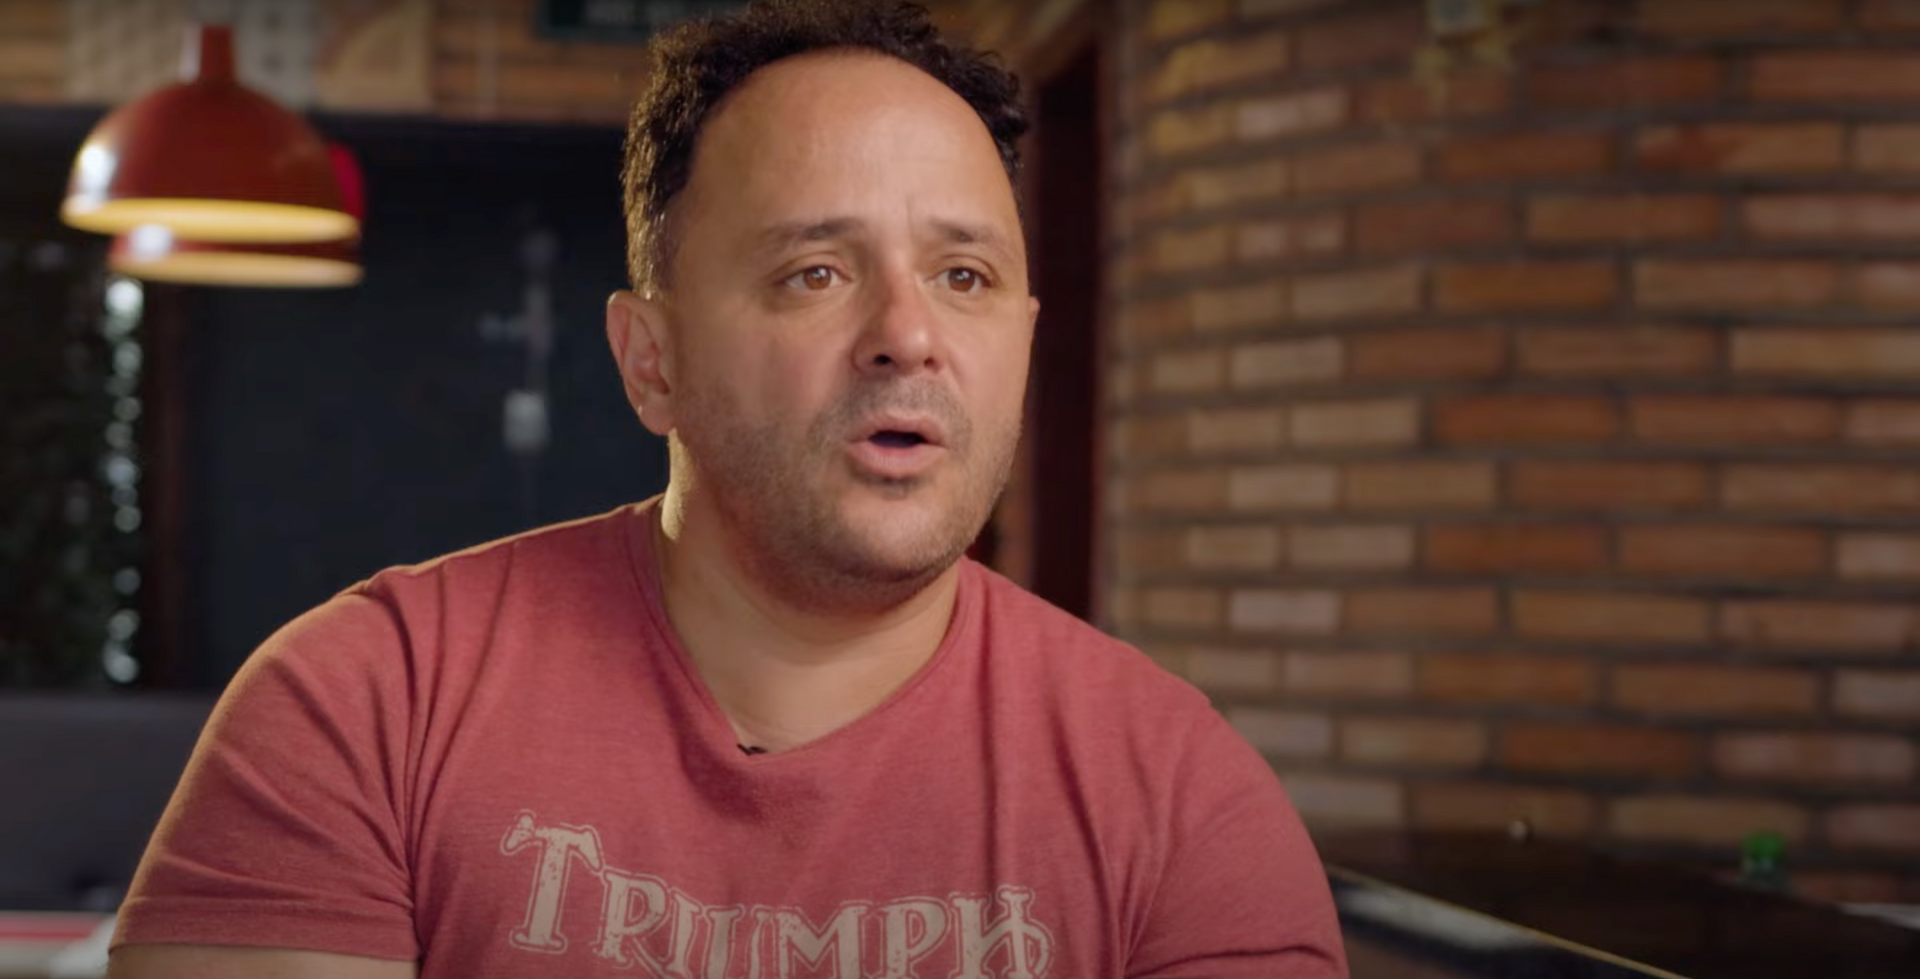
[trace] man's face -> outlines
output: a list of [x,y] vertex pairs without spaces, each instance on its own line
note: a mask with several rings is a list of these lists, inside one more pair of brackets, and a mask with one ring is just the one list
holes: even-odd
[[990,135],[970,106],[942,84],[903,62],[877,55],[833,52],[796,57],[764,68],[739,87],[708,121],[673,219],[679,243],[670,288],[660,301],[669,325],[674,429],[693,471],[693,492],[708,497],[757,571],[823,599],[859,603],[924,585],[960,555],[981,527],[1006,480],[1018,435],[1036,305],[1029,295],[1023,239],[1012,191]]

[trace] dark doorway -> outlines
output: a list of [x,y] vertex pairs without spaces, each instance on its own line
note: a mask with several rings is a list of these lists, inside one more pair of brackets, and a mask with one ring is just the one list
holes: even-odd
[[1097,31],[1086,30],[1056,70],[1042,77],[1038,86],[1029,188],[1034,230],[1033,269],[1042,310],[1035,339],[1028,404],[1027,468],[1030,586],[1039,596],[1083,618],[1094,618],[1096,525],[1101,511],[1098,479],[1103,245],[1103,156],[1099,121],[1101,50]]

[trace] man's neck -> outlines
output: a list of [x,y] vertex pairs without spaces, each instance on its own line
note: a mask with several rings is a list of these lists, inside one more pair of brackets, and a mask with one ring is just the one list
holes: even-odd
[[867,714],[900,688],[931,659],[947,633],[956,599],[959,571],[957,563],[905,601],[873,614],[837,614],[796,607],[753,579],[734,557],[721,526],[698,506],[665,507],[676,501],[666,501],[655,525],[655,548],[666,614],[699,674],[727,716],[741,745],[776,752],[811,742]]

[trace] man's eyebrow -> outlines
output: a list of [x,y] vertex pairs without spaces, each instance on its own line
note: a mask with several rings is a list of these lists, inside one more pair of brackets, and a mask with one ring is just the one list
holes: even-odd
[[817,220],[782,221],[768,226],[755,235],[754,252],[761,254],[777,254],[796,245],[846,237],[862,229],[864,225],[857,219],[850,217],[837,217]]
[[997,229],[989,225],[956,221],[945,219],[933,219],[929,222],[943,240],[956,244],[979,244],[1011,257],[1016,253],[1004,235]]

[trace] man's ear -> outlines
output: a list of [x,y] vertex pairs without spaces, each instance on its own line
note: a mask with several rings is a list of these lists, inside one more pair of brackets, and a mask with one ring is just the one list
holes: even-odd
[[632,291],[621,290],[609,297],[606,316],[607,337],[629,401],[648,430],[664,437],[675,427],[673,409],[673,380],[671,376],[671,339],[664,310],[658,302],[643,298]]

